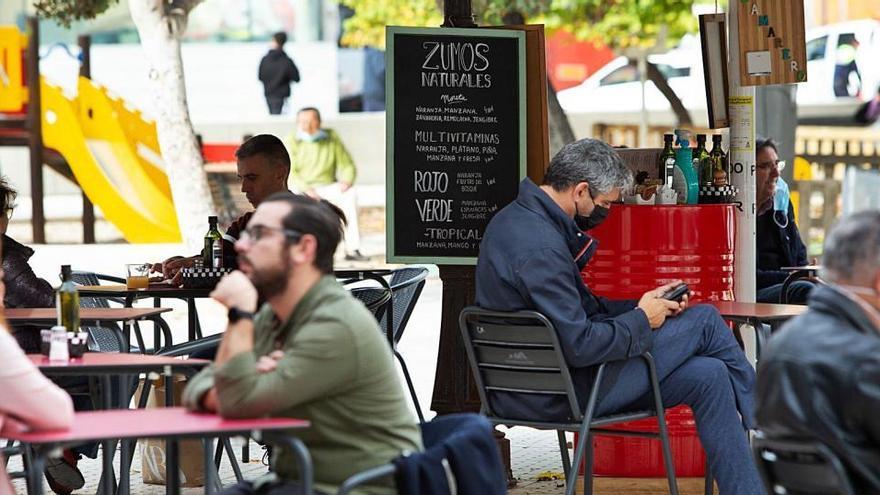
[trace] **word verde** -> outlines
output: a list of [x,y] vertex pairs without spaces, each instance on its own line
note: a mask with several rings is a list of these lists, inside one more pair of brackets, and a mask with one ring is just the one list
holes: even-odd
[[491,88],[491,75],[485,73],[491,65],[487,56],[490,50],[488,43],[459,42],[424,42],[425,57],[421,67],[421,87],[456,88]]
[[[774,27],[770,23],[769,16],[761,14],[757,3],[753,2],[750,11],[750,16],[757,16],[757,26],[766,28],[766,38],[773,38],[773,47],[781,49],[781,57],[783,61],[789,61],[789,69],[796,74],[796,80],[800,82],[806,81],[806,72],[800,68],[797,60],[791,60],[791,49],[783,46],[783,40],[776,35]],[[745,4],[750,0],[740,0],[740,3]]]

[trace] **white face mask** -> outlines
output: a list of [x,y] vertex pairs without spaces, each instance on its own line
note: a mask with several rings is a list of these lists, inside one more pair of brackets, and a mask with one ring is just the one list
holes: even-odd
[[310,134],[306,132],[301,130],[297,132],[297,138],[302,141],[309,142],[315,142],[327,138],[327,133],[323,129],[319,129],[316,133]]

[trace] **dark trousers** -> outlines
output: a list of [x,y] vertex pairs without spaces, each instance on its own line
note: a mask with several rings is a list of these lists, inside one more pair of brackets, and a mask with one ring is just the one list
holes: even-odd
[[[806,304],[809,295],[815,285],[811,282],[804,280],[796,280],[789,285],[787,292],[787,304]],[[782,284],[775,284],[762,289],[758,289],[756,295],[756,302],[763,303],[781,303]]]
[[277,115],[281,114],[284,104],[287,98],[285,97],[276,97],[267,95],[266,98],[268,108],[271,115]]
[[[754,394],[755,373],[736,341],[731,331],[713,306],[697,305],[686,310],[683,314],[669,319],[655,332],[652,350],[656,365],[664,407],[686,404],[693,410],[701,443],[707,454],[708,463],[722,495],[737,495],[764,494],[763,488],[751,454],[746,429],[754,426]],[[623,410],[637,410],[651,407],[650,383],[646,365],[642,359],[630,359],[607,366],[608,379],[613,385],[607,394],[602,395],[596,414],[603,415]]]

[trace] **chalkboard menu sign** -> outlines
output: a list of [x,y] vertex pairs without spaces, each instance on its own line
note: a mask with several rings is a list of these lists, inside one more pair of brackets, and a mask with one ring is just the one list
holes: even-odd
[[519,183],[526,171],[525,35],[518,31],[445,28],[388,27],[386,59],[387,157],[387,258],[388,262],[455,264],[475,264],[481,239],[488,222],[497,211],[516,198]]

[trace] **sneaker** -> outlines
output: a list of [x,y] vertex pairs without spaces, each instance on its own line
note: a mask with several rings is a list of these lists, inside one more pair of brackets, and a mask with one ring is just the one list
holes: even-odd
[[60,495],[69,495],[75,490],[83,487],[85,483],[84,477],[76,466],[79,457],[70,450],[65,450],[61,458],[48,459],[46,467],[45,476],[49,485],[53,492]]
[[355,250],[349,253],[346,253],[344,259],[347,261],[368,261],[370,258],[364,255],[358,250]]

